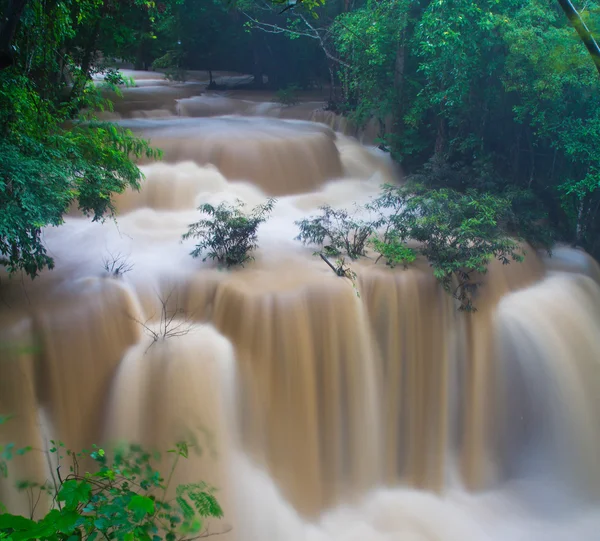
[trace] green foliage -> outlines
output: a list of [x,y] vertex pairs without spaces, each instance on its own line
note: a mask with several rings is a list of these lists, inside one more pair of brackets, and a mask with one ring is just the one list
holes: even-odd
[[68,208],[74,203],[87,215],[96,221],[114,213],[111,197],[113,193],[121,193],[128,187],[138,188],[142,175],[130,158],[145,155],[151,157],[158,156],[146,142],[135,137],[130,131],[111,124],[81,120],[69,130],[60,127],[58,114],[33,91],[29,91],[26,79],[3,72],[0,76],[0,103],[2,107],[0,118],[0,129],[5,135],[0,144],[0,251],[1,261],[11,273],[22,269],[33,279],[43,267],[53,267],[53,261],[47,254],[41,236],[42,228],[49,225],[60,225]]
[[[435,276],[446,290],[460,302],[460,309],[474,311],[473,296],[480,284],[478,279],[487,272],[487,266],[491,260],[498,259],[504,264],[523,260],[524,252],[518,241],[509,236],[506,227],[511,215],[511,204],[509,200],[495,196],[471,191],[464,194],[450,189],[429,190],[418,186],[407,187],[385,186],[381,196],[372,204],[373,208],[389,211],[387,231],[379,245],[381,255],[398,254],[403,260],[414,258],[415,253],[424,256],[432,268]],[[412,251],[402,245],[409,240],[416,241],[419,246]]]
[[321,215],[295,222],[301,231],[296,238],[306,244],[322,245],[326,256],[334,256],[345,254],[352,259],[356,259],[364,255],[368,241],[378,224],[353,217],[344,209],[334,209],[328,205],[320,207]]
[[[513,218],[535,225],[528,236],[538,236],[541,245],[548,245],[557,229],[559,238],[582,245],[596,255],[600,254],[600,151],[596,142],[600,134],[600,84],[594,64],[557,2],[500,0],[450,0],[445,2],[386,0],[378,2],[367,1],[356,9],[340,14],[330,27],[340,59],[339,72],[344,101],[342,109],[361,125],[373,117],[379,121],[381,146],[391,151],[409,173],[422,172],[431,177],[427,162],[433,157],[453,169],[451,176],[460,177],[455,187],[462,192],[474,189],[512,200]],[[576,7],[593,33],[600,29],[600,5],[592,2]],[[524,210],[528,215],[524,221],[516,210]],[[434,182],[436,188],[445,186]]]
[[[25,6],[12,47],[15,52],[14,65],[0,72],[0,263],[13,273],[21,270],[33,278],[44,268],[52,268],[53,260],[47,253],[42,237],[43,227],[60,225],[67,210],[74,205],[94,220],[101,220],[113,214],[112,194],[123,192],[127,187],[138,189],[143,176],[132,160],[142,156],[156,158],[160,154],[149,147],[147,142],[134,136],[130,131],[112,124],[99,122],[94,118],[94,111],[111,109],[111,103],[102,97],[102,89],[109,88],[118,92],[119,85],[129,84],[118,72],[95,63],[104,16],[102,10],[111,9],[107,2],[69,0],[47,4],[34,0]],[[93,74],[105,73],[104,80],[96,85],[90,80]]]
[[[32,447],[17,448],[13,442],[5,445],[0,444],[0,479],[8,477],[8,462],[15,456],[21,456],[30,451]],[[0,426],[10,420],[11,416],[7,415],[0,415]],[[2,504],[0,501],[0,510],[2,510]]]
[[[457,299],[461,310],[474,311],[473,298],[490,261],[497,259],[506,265],[511,261],[523,261],[524,253],[516,230],[530,224],[525,218],[515,219],[512,199],[470,190],[464,193],[451,189],[434,189],[413,183],[403,186],[384,186],[380,196],[360,210],[365,213],[377,213],[380,217],[376,220],[367,221],[355,218],[346,211],[323,206],[321,215],[297,222],[301,232],[296,240],[324,247],[318,254],[336,275],[349,278],[354,282],[355,276],[342,258],[335,266],[327,257],[345,254],[355,259],[365,255],[367,244],[371,245],[388,266],[393,267],[400,265],[406,268],[420,256],[426,258],[442,287]],[[409,241],[415,242],[415,247],[406,246]]]
[[199,241],[191,255],[197,257],[207,250],[207,253],[203,260],[210,258],[227,267],[242,265],[254,258],[250,255],[258,246],[257,230],[260,224],[266,222],[275,204],[275,199],[269,199],[267,202],[254,208],[249,214],[244,212],[244,203],[238,200],[235,206],[224,202],[215,207],[207,203],[197,209],[208,215],[208,217],[190,225],[187,233],[182,236],[184,240],[192,238]]
[[[530,125],[535,134],[537,151],[545,150],[552,165],[549,178],[555,184],[558,197],[566,216],[566,222],[571,238],[594,252],[599,248],[597,207],[600,200],[600,150],[596,142],[600,134],[600,102],[598,74],[583,45],[560,11],[550,9],[542,2],[538,0],[529,3],[511,17],[503,19],[498,25],[510,49],[503,83],[507,91],[519,95],[520,99],[514,109],[517,122]],[[580,11],[591,27],[597,29],[600,18],[600,6],[591,3]],[[541,167],[536,159],[534,167]]]
[[403,46],[406,22],[406,15],[409,3],[403,0],[385,0],[379,1],[369,0],[361,8],[338,15],[331,28],[337,50],[346,63],[341,69],[341,78],[346,92],[344,108],[349,110],[352,119],[362,126],[373,116],[383,124],[394,112],[401,97],[394,67],[399,47]]
[[278,90],[276,94],[276,98],[277,102],[287,107],[295,105],[299,103],[299,98],[298,93],[300,89],[297,85],[290,85],[285,88]]
[[164,69],[165,78],[172,81],[183,82],[187,79],[187,71],[182,67],[184,62],[184,56],[182,51],[180,49],[168,51],[162,56],[154,61],[152,66],[154,70]]
[[[189,445],[183,442],[170,451],[174,456],[168,478],[164,479],[153,463],[161,457],[147,452],[137,445],[124,446],[116,449],[111,460],[103,449],[95,447],[91,452],[74,453],[65,449],[63,444],[56,444],[49,452],[58,459],[57,480],[43,485],[25,482],[19,483],[19,488],[30,492],[34,501],[34,492],[51,496],[52,509],[39,521],[7,513],[0,514],[0,537],[15,541],[42,539],[49,541],[84,539],[90,541],[98,539],[129,541],[156,541],[163,539],[170,541],[199,538],[207,535],[203,521],[209,518],[222,518],[223,512],[214,494],[216,489],[204,483],[178,485],[174,501],[166,498],[170,481],[180,459],[188,457]],[[92,459],[96,471],[81,473],[79,464],[86,458]],[[60,473],[63,462],[70,462],[69,473],[63,480]]]
[[458,161],[452,163],[446,157],[437,154],[415,173],[408,177],[409,184],[420,185],[422,189],[440,189],[449,188],[462,193],[471,189],[477,192],[491,195],[510,201],[510,210],[505,224],[507,231],[517,236],[521,236],[530,244],[536,248],[546,249],[550,253],[550,248],[555,240],[555,232],[548,222],[548,214],[542,202],[531,189],[508,184],[498,175],[490,161],[485,159],[477,160],[469,164]]
[[401,265],[406,269],[409,264],[413,263],[416,259],[416,254],[415,250],[406,246],[400,238],[392,233],[388,233],[383,239],[373,238],[371,242],[374,249],[385,260],[386,264],[392,268]]

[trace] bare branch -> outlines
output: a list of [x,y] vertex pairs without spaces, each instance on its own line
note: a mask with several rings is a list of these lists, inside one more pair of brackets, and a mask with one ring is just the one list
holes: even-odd
[[129,272],[133,269],[134,265],[130,263],[126,256],[119,253],[114,255],[110,252],[108,252],[108,257],[103,258],[103,267],[106,272],[114,277],[118,278]]
[[262,31],[267,33],[278,34],[288,34],[292,35],[308,37],[312,39],[319,39],[318,35],[300,32],[276,25],[264,22],[259,21],[248,14],[244,11],[241,13],[258,29]]
[[[193,325],[193,321],[191,315],[186,314],[184,310],[177,305],[173,311],[168,311],[168,304],[174,290],[172,290],[166,297],[159,296],[159,301],[161,305],[160,316],[160,320],[158,323],[158,331],[151,327],[148,323],[153,319],[153,315],[144,322],[133,316],[129,315],[129,318],[140,325],[149,335],[152,339],[152,341],[146,350],[146,353],[158,340],[165,340],[169,338],[178,337],[186,335],[190,332]],[[178,318],[180,314],[184,318]]]
[[298,13],[297,16],[303,21],[305,25],[315,33],[320,43],[322,49],[327,57],[332,61],[341,65],[350,69],[350,65],[332,54],[329,50],[323,38],[318,30],[314,28],[311,24],[303,14]]

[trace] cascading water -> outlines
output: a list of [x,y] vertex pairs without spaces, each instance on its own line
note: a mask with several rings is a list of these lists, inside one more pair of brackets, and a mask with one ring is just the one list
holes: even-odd
[[[236,540],[438,540],[551,541],[596,539],[600,521],[596,498],[600,489],[600,272],[595,262],[580,252],[560,247],[551,260],[529,251],[524,264],[492,265],[473,315],[460,314],[425,266],[392,270],[368,260],[355,264],[358,293],[347,280],[338,278],[307,248],[295,241],[295,222],[325,204],[348,208],[377,194],[381,183],[398,181],[397,171],[385,156],[308,119],[311,112],[287,110],[231,97],[193,97],[199,83],[178,86],[154,80],[152,74],[117,107],[128,125],[166,149],[166,162],[142,165],[146,178],[142,192],[117,196],[118,221],[95,224],[73,215],[61,227],[44,232],[57,267],[31,284],[3,277],[0,292],[0,412],[14,414],[2,437],[41,449],[51,436],[74,448],[129,439],[164,450],[181,438],[195,439],[209,451],[184,463],[175,482],[205,480],[216,486],[227,517],[210,530]],[[189,255],[192,244],[178,242],[202,204],[240,199],[253,206],[272,194],[279,197],[271,219],[260,227],[257,258],[243,269],[223,273]],[[0,497],[13,511],[26,512],[28,499],[10,487],[17,478],[47,476],[46,455],[37,451],[15,460],[9,481],[0,484]],[[105,274],[102,260],[122,256],[134,267],[119,280]],[[176,330],[167,340],[153,341],[165,325],[164,311],[179,313]]]

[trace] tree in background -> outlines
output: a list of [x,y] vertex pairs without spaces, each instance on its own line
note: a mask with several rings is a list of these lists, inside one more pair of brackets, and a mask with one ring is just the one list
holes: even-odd
[[[558,5],[544,2],[449,0],[444,2],[389,0],[380,2],[368,1],[354,11],[338,16],[333,25],[337,51],[348,66],[339,73],[346,89],[346,109],[360,125],[372,117],[380,120],[382,142],[411,174],[418,174],[419,181],[432,188],[447,187],[499,194],[510,190],[515,209],[536,214],[548,233],[552,224],[562,238],[582,246],[598,257],[600,250],[600,224],[597,211],[600,205],[600,155],[596,142],[600,133],[600,80],[589,55]],[[580,8],[581,19],[593,33],[599,28],[600,6],[587,3]]]
[[[336,74],[340,67],[345,63],[336,52],[331,31],[331,24],[347,3],[340,6],[339,2],[326,2],[322,0],[311,0],[296,4],[279,1],[273,2],[265,0],[238,0],[234,6],[243,15],[247,29],[252,35],[255,43],[262,42],[268,53],[268,60],[264,62],[271,86],[275,88],[283,88],[287,85],[298,84],[303,87],[309,87],[322,77],[325,71],[330,90],[330,106],[334,105],[338,98],[336,94]],[[288,59],[294,58],[293,65]],[[260,57],[255,60],[260,63]]]
[[[0,26],[0,263],[11,272],[23,271],[33,278],[44,268],[54,266],[43,243],[42,228],[61,224],[68,209],[75,206],[94,220],[102,220],[114,213],[111,197],[129,187],[138,188],[143,177],[132,160],[140,156],[159,157],[145,142],[117,125],[97,121],[94,112],[111,107],[111,103],[102,97],[102,88],[107,87],[117,92],[127,81],[111,66],[115,60],[134,63],[137,68],[148,68],[155,59],[171,54],[175,68],[210,67],[232,51],[210,45],[222,33],[220,44],[231,37],[232,47],[241,42],[232,38],[231,15],[222,3],[196,0],[25,0],[0,0],[2,19]],[[237,36],[245,38],[239,21]]]
[[421,185],[487,194],[510,199],[515,215],[524,215],[529,232],[548,241],[551,231],[599,256],[600,252],[600,152],[596,143],[600,134],[600,81],[586,50],[594,52],[593,34],[600,30],[600,6],[588,3],[575,7],[567,0],[555,4],[534,0],[524,3],[513,0],[413,0],[306,0],[299,2],[240,0],[232,8],[216,0],[0,0],[0,107],[0,254],[10,271],[24,270],[33,277],[53,260],[46,254],[40,234],[44,226],[60,224],[67,209],[75,205],[98,221],[112,213],[111,194],[140,184],[141,175],[130,159],[141,154],[155,155],[147,144],[121,128],[96,122],[92,111],[111,106],[102,99],[91,77],[104,77],[104,83],[116,88],[127,81],[107,67],[110,59],[120,59],[145,68],[155,64],[179,70],[225,68],[252,70],[259,85],[265,72],[277,89],[296,83],[306,87],[328,71],[332,93],[331,106],[362,125],[374,117],[380,124],[380,142]]
[[[64,214],[74,205],[97,221],[114,213],[111,196],[130,187],[137,188],[142,177],[132,158],[143,155],[151,157],[158,155],[145,141],[137,138],[128,130],[95,120],[93,111],[111,106],[101,95],[100,87],[92,82],[92,75],[103,74],[103,84],[115,90],[126,81],[114,70],[108,69],[100,63],[103,47],[114,51],[114,42],[106,42],[103,28],[120,10],[128,8],[125,2],[32,0],[25,2],[10,0],[0,4],[6,16],[0,32],[4,68],[0,70],[0,263],[13,272],[22,270],[34,278],[44,267],[52,267],[53,261],[46,251],[41,233],[43,227],[62,224]],[[142,10],[149,2],[135,2]]]

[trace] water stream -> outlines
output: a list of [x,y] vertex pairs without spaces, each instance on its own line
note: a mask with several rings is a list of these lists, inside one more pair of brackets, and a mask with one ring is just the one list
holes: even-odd
[[[560,247],[551,259],[529,249],[524,264],[492,265],[473,314],[459,313],[452,299],[441,290],[426,265],[391,270],[369,258],[354,265],[360,297],[349,281],[336,277],[308,248],[295,241],[295,222],[325,204],[349,208],[376,195],[382,183],[401,182],[401,173],[386,155],[342,133],[351,131],[339,118],[314,109],[319,105],[313,97],[291,109],[244,92],[203,93],[200,82],[177,85],[149,73],[137,74],[138,87],[127,91],[110,117],[148,138],[165,151],[164,161],[140,165],[146,177],[142,190],[117,196],[118,219],[94,224],[72,213],[63,226],[43,232],[57,268],[31,283],[0,277],[0,411],[16,415],[2,434],[12,441],[41,448],[50,436],[75,449],[127,439],[165,450],[180,438],[193,438],[208,451],[185,462],[176,475],[179,482],[205,480],[217,486],[227,516],[213,528],[225,539],[244,541],[417,541],[565,541],[598,539],[600,528],[600,268],[582,252]],[[257,258],[243,269],[225,272],[190,256],[193,241],[179,242],[201,203],[241,200],[253,206],[270,196],[278,197],[272,219],[260,228]],[[28,499],[11,488],[11,482],[22,477],[45,478],[48,466],[43,453],[32,453],[13,462],[10,481],[0,484],[0,498],[14,511],[25,512]],[[182,332],[154,344],[151,330],[164,324],[164,312],[177,311]],[[118,280],[103,271],[103,261],[122,256],[133,269]]]

